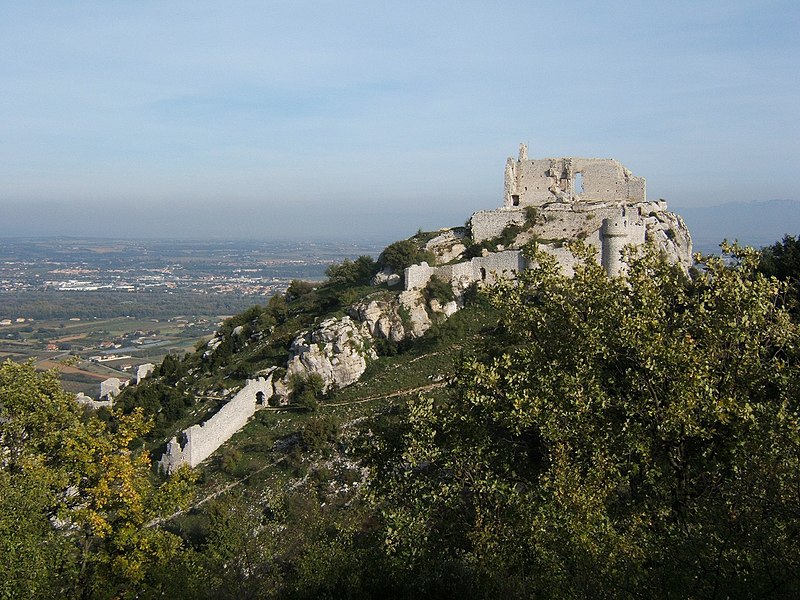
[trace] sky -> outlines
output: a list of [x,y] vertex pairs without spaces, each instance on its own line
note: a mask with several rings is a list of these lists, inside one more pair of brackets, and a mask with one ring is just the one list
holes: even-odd
[[407,0],[403,2],[354,1],[132,0],[70,1],[0,0],[0,235],[90,235],[102,237],[400,239],[417,231],[462,224],[473,211],[501,206],[505,160],[525,141],[531,158],[569,156],[615,158],[647,181],[649,199],[664,198],[674,207],[800,197],[800,4],[797,0],[585,1],[536,2]]

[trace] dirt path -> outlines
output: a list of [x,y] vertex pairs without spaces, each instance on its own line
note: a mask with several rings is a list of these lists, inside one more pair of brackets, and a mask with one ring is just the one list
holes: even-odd
[[345,402],[335,403],[325,403],[321,404],[321,408],[328,407],[336,407],[345,406],[363,403],[371,401],[393,398],[418,393],[425,392],[444,387],[449,383],[446,381],[442,381],[431,384],[410,389],[400,390],[386,394],[372,396],[365,398]]
[[228,484],[194,502],[186,508],[175,512],[168,516],[152,520],[145,525],[146,528],[150,528],[171,520],[196,508],[236,487],[252,477],[286,460],[284,456],[247,475],[242,478]]
[[[168,516],[152,520],[145,526],[150,528],[171,520],[194,509],[240,485],[252,477],[284,461],[286,457],[282,457],[241,478],[228,484],[197,500],[185,509],[176,512]],[[447,380],[423,386],[407,389],[346,402],[321,404],[321,408],[328,407],[339,407],[363,403],[372,401],[399,397],[415,393],[422,393],[444,387],[448,384]],[[290,407],[269,407],[261,410],[271,410],[276,411],[285,410]]]

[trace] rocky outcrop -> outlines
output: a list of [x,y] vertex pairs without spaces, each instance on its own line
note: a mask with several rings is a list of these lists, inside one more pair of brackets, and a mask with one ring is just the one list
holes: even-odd
[[415,338],[421,337],[434,324],[426,308],[426,302],[420,290],[408,290],[401,293],[399,297],[399,301],[405,313],[406,319],[410,333],[410,337]]
[[463,227],[455,228],[441,230],[441,233],[428,241],[425,246],[425,250],[431,252],[436,258],[436,264],[444,264],[457,259],[466,251],[466,245],[463,243],[466,235],[466,231]]
[[365,336],[362,328],[349,317],[331,318],[322,322],[319,327],[311,331],[304,332],[294,339],[290,349],[290,357],[287,367],[287,378],[296,375],[307,377],[312,374],[318,374],[324,380],[324,390],[343,387],[355,382],[366,369],[368,359],[376,359],[377,355],[372,347],[372,341],[369,336]]
[[646,239],[653,242],[657,248],[663,252],[671,261],[676,262],[687,267],[693,264],[692,251],[692,242],[688,228],[680,216],[665,210],[651,212],[645,219],[646,231]]
[[390,267],[385,267],[374,276],[371,281],[371,285],[375,286],[380,285],[386,285],[389,287],[393,287],[402,284],[402,278],[397,274],[392,271]]
[[399,309],[400,305],[396,296],[385,296],[378,298],[369,298],[351,307],[348,314],[361,323],[363,332],[376,339],[383,339],[394,342],[405,340],[408,334]]

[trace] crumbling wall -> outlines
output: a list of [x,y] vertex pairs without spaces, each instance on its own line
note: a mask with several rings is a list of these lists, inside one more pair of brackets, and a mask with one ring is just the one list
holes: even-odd
[[502,278],[512,278],[525,269],[527,265],[526,261],[520,250],[510,250],[493,253],[489,253],[483,256],[471,259],[470,263],[472,267],[474,281],[482,281],[490,284],[495,283]]
[[407,267],[404,271],[404,289],[407,290],[424,288],[437,268],[429,266],[428,263],[423,261],[422,263]]
[[144,363],[146,364],[139,365],[136,372],[135,383],[138,384],[146,377],[154,371],[155,367],[154,363]]
[[541,206],[553,202],[623,202],[634,203],[646,201],[645,179],[634,175],[617,161],[613,159],[583,158],[548,158],[531,160],[527,159],[527,148],[522,145],[518,160],[508,159],[505,171],[504,192],[504,207],[509,208],[531,206]]
[[160,469],[169,475],[183,465],[194,467],[207,458],[244,426],[257,409],[266,405],[274,390],[271,373],[266,379],[262,377],[254,380],[248,380],[245,386],[213,416],[203,424],[191,426],[169,441],[166,450],[159,462]]
[[121,380],[115,377],[111,377],[101,382],[100,387],[100,399],[113,400],[113,398],[119,394],[123,383]]
[[95,400],[87,396],[80,391],[75,398],[78,403],[88,406],[95,410],[105,407],[109,409],[113,407],[113,398],[108,400]]
[[526,220],[525,210],[506,206],[500,209],[479,211],[474,213],[471,217],[469,222],[471,234],[473,241],[478,242],[497,237],[502,233],[504,229],[510,225],[522,225]]
[[496,282],[501,277],[512,277],[525,268],[526,262],[520,250],[509,250],[500,252],[488,253],[480,257],[476,257],[464,262],[436,267],[430,267],[424,262],[406,269],[406,290],[420,290],[425,287],[433,276],[463,289],[472,282],[483,281],[490,283]]

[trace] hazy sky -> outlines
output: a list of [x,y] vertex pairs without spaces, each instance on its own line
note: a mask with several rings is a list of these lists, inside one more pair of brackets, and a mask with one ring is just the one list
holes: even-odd
[[797,0],[471,2],[334,0],[317,2],[117,0],[75,1],[0,0],[0,235],[47,234],[150,236],[286,238],[296,236],[401,238],[417,230],[461,224],[473,210],[501,205],[504,162],[524,140],[532,158],[564,155],[614,157],[648,182],[648,195],[681,207],[797,196],[800,173],[800,4]]

